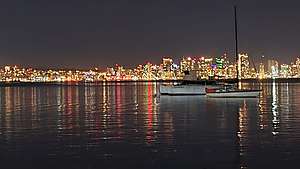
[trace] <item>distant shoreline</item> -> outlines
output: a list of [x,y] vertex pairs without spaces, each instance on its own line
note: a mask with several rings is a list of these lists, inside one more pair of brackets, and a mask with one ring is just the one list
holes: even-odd
[[[90,82],[78,81],[58,82],[16,82],[18,81],[10,82],[0,82],[0,87],[13,86],[26,86],[45,85],[65,86],[70,86],[74,85],[78,86],[79,85],[90,85],[107,84],[126,83],[143,83],[147,82],[168,83],[181,82],[184,80],[141,80],[137,81],[129,80],[125,80],[123,81],[100,81]],[[241,82],[248,83],[269,83],[273,82],[280,83],[300,83],[300,78],[278,78],[276,79],[242,79]],[[234,83],[236,79],[223,79],[221,80],[216,80],[217,82]],[[207,80],[202,80],[198,82],[205,82],[209,80]],[[195,81],[193,82],[197,82],[199,81]]]

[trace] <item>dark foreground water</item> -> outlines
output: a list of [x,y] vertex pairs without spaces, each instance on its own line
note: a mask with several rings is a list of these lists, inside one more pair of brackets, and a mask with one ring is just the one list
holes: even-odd
[[178,168],[203,168],[207,169],[224,168],[297,168],[300,160],[300,84],[292,83],[282,83],[254,84],[263,90],[262,95],[257,99],[213,99],[202,96],[168,96],[154,97],[160,84],[154,83],[115,83],[110,84],[69,86],[46,86],[0,87],[0,169],[14,168],[27,169],[89,169],[100,168],[108,169],[121,168],[138,169],[147,168],[151,169]]

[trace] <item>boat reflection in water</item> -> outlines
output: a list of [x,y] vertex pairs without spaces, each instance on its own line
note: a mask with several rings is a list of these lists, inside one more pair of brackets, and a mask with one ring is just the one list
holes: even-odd
[[51,86],[52,85],[7,87],[0,88],[0,156],[2,168],[105,168],[248,168],[290,168],[300,160],[300,112],[300,84],[279,83],[243,84],[250,88],[256,87],[263,90],[258,98],[233,98],[217,99],[204,96],[165,96],[155,97],[159,90],[159,83],[145,82],[128,83],[74,84]]

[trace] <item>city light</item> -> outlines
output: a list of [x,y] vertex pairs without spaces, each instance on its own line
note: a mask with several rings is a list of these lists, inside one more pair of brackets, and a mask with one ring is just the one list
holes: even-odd
[[[121,65],[117,64],[113,67],[109,67],[102,70],[98,68],[94,68],[89,70],[54,70],[50,69],[46,70],[39,70],[31,68],[24,68],[16,66],[5,66],[0,69],[0,81],[3,82],[78,82],[82,81],[86,82],[109,81],[145,81],[168,80],[182,80],[185,76],[185,72],[189,72],[196,76],[198,80],[217,79],[232,79],[236,78],[236,62],[230,62],[225,54],[219,57],[203,56],[183,56],[177,65],[171,57],[163,57],[161,64],[156,65],[148,61],[145,65],[140,64],[134,68],[126,68]],[[287,78],[300,78],[300,57],[290,64],[283,64],[279,65],[278,61],[271,59],[267,60],[267,65],[260,63],[257,65],[251,64],[249,55],[244,53],[239,55],[238,65],[239,79],[264,79]]]

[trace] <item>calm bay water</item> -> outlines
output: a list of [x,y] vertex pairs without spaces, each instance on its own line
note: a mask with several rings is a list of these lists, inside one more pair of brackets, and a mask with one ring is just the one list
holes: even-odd
[[0,87],[0,168],[53,169],[136,168],[236,168],[293,168],[300,159],[300,84],[294,83],[280,83],[244,84],[264,90],[258,99],[214,99],[203,96],[164,96],[156,97],[160,83],[143,82],[145,83],[113,83],[77,85],[53,85]]

